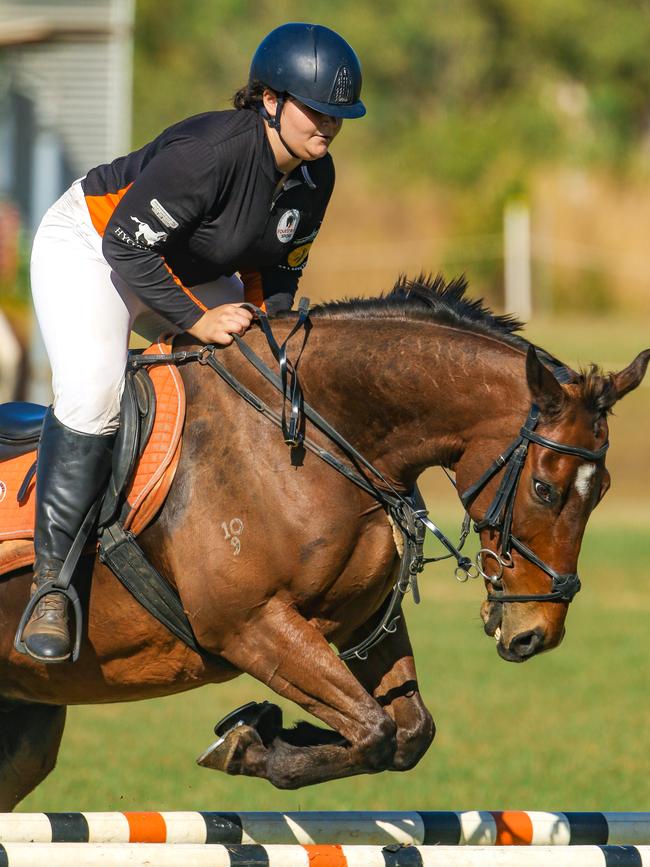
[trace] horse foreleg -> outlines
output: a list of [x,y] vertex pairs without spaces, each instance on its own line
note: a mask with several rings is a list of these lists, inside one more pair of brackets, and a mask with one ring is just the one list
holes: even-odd
[[42,782],[55,766],[66,717],[66,707],[37,704],[11,704],[0,708],[0,812],[9,812],[25,797]]
[[[413,654],[403,615],[395,632],[390,634],[378,645],[370,651],[368,659],[363,661],[356,659],[349,663],[350,668],[357,678],[397,724],[397,747],[390,769],[403,771],[414,767],[430,746],[435,736],[435,726],[431,715],[423,703],[418,686]],[[368,624],[348,643],[352,647],[367,634],[374,624]]]
[[340,736],[337,743],[326,742],[311,746],[296,745],[285,740],[280,735],[265,745],[253,727],[244,725],[236,728],[224,737],[222,763],[212,764],[230,773],[264,777],[279,788],[294,788],[358,774],[382,771],[392,766],[396,749],[396,725],[393,719],[361,685],[349,669],[337,656],[321,633],[292,608],[272,599],[259,616],[222,648],[222,654],[229,662],[267,685],[280,695],[293,701],[331,727]]

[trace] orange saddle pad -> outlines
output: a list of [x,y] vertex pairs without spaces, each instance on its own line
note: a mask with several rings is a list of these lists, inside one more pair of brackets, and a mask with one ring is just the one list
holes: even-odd
[[[175,364],[159,364],[147,368],[156,393],[156,409],[153,427],[145,449],[137,464],[134,474],[127,488],[128,515],[123,525],[137,535],[148,525],[162,505],[173,480],[180,456],[181,437],[185,416],[185,393],[181,377]],[[20,456],[0,462],[0,575],[34,562],[35,476],[20,500],[18,494],[28,471],[36,459],[36,450]],[[171,344],[161,340],[148,348],[144,354],[169,354],[172,350]]]

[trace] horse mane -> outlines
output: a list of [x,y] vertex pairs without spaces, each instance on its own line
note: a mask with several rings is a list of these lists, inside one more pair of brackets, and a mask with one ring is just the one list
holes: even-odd
[[[435,276],[422,274],[413,281],[401,274],[390,292],[367,298],[356,298],[337,300],[314,306],[310,313],[316,318],[345,319],[361,319],[384,318],[403,320],[426,320],[460,329],[472,333],[489,336],[525,352],[532,343],[516,332],[524,328],[524,323],[511,314],[497,315],[484,303],[482,298],[472,299],[467,297],[468,282],[464,274],[446,282],[441,273]],[[562,383],[575,382],[578,375],[555,357],[536,346],[539,357]]]
[[353,319],[384,318],[407,320],[428,320],[477,333],[490,335],[520,348],[526,348],[529,343],[516,333],[524,324],[512,315],[497,315],[486,306],[482,298],[472,299],[467,297],[468,282],[463,274],[447,282],[441,274],[435,276],[422,274],[417,278],[412,280],[401,274],[390,292],[367,298],[355,298],[332,301],[312,307],[313,317]]
[[604,375],[596,364],[577,372],[543,349],[530,342],[519,333],[525,324],[512,314],[495,314],[480,298],[472,299],[467,297],[468,283],[464,274],[447,281],[441,274],[433,275],[420,274],[416,279],[409,279],[402,274],[389,292],[370,297],[345,298],[316,305],[309,311],[314,319],[363,319],[424,320],[457,328],[472,333],[491,337],[524,352],[533,344],[542,363],[550,369],[560,383],[577,385],[586,408],[597,416],[605,415],[611,406],[612,378]]

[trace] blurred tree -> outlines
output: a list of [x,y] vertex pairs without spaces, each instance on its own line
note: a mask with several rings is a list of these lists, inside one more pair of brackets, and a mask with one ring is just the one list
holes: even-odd
[[[407,5],[387,0],[361,0],[353,5],[343,0],[311,0],[307,18],[338,28],[357,50],[364,65],[364,94],[370,109],[364,125],[354,125],[354,136],[367,146],[363,161],[397,171],[400,179],[428,177],[459,185],[477,182],[492,171],[493,163],[519,156],[528,167],[531,161],[563,158],[612,161],[619,165],[648,133],[650,118],[650,64],[646,61],[650,34],[650,6],[640,0],[538,0],[533,4],[518,0],[412,0]],[[264,34],[285,20],[305,20],[304,4],[291,0],[252,2],[245,0],[199,0],[187,5],[168,0],[137,0],[135,135],[138,143],[156,134],[161,127],[188,113],[225,105],[230,94],[245,80],[251,53]],[[349,150],[358,153],[359,140]]]

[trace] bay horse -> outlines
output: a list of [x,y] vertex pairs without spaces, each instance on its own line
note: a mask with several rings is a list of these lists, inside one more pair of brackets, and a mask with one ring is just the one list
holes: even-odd
[[[31,574],[25,569],[0,582],[0,810],[12,810],[54,767],[68,704],[129,701],[166,695],[248,673],[326,724],[328,730],[305,722],[286,730],[274,714],[263,732],[251,724],[237,725],[221,741],[218,767],[230,773],[261,777],[281,788],[293,788],[357,774],[413,768],[431,744],[436,728],[419,692],[413,654],[404,617],[367,658],[344,661],[335,653],[355,645],[375,627],[394,580],[399,558],[391,525],[381,503],[308,451],[297,466],[277,430],[204,365],[186,364],[181,369],[188,402],[181,458],[172,488],[157,518],[139,539],[154,567],[176,585],[197,640],[209,656],[194,653],[140,607],[106,567],[92,556],[82,566],[79,584],[89,577],[87,624],[79,661],[46,666],[13,651],[13,634],[29,594]],[[424,469],[438,464],[455,473],[456,485],[480,531],[487,598],[480,607],[486,633],[497,638],[497,652],[506,660],[520,662],[561,643],[569,601],[578,589],[577,559],[587,518],[610,484],[603,457],[608,437],[607,414],[616,401],[638,386],[646,372],[650,350],[645,350],[624,370],[604,376],[596,367],[576,373],[518,336],[519,323],[466,298],[464,281],[400,280],[387,296],[325,304],[311,311],[311,327],[298,364],[305,398],[381,472],[386,484],[402,495],[410,492]],[[270,405],[278,406],[278,394],[233,345],[219,353],[223,363],[240,381]],[[244,341],[271,366],[275,361],[260,330],[252,327]],[[279,340],[295,325],[295,313],[271,320]],[[345,455],[308,421],[308,435],[346,460]],[[486,521],[486,514],[500,498],[508,524]],[[512,476],[510,459],[520,462],[514,487],[506,480]]]

